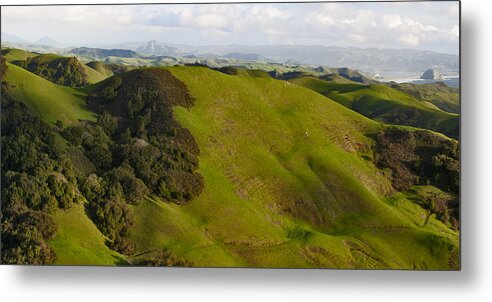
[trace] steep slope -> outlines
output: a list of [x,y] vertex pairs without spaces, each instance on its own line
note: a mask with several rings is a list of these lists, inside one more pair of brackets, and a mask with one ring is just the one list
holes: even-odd
[[[386,202],[386,196],[392,192],[390,181],[371,161],[373,141],[367,136],[381,130],[385,127],[315,93],[284,81],[239,75],[228,75],[200,67],[174,67],[168,69],[187,85],[196,100],[192,108],[175,107],[175,115],[179,122],[193,134],[200,148],[199,169],[205,180],[205,191],[188,205],[179,207],[164,203],[158,199],[148,200],[134,210],[139,217],[131,235],[137,243],[137,255],[150,255],[160,249],[165,249],[197,266],[339,267],[366,268],[427,268],[444,269],[456,267],[458,234],[434,219],[424,227],[420,227],[425,212],[404,196],[392,204]],[[152,234],[149,239],[144,234]]]
[[67,124],[75,123],[79,120],[94,120],[94,114],[85,108],[85,94],[78,90],[68,87],[57,85],[15,65],[7,63],[8,67],[5,80],[9,83],[11,92],[14,98],[26,104],[31,110],[31,111],[39,116],[44,120],[48,122],[55,123],[58,119]]
[[59,265],[121,265],[126,263],[125,258],[116,252],[109,249],[105,244],[106,239],[86,215],[82,205],[74,205],[70,210],[58,210],[54,215],[54,220],[58,227],[56,236],[48,243],[53,249],[57,256],[54,264]]
[[291,80],[292,83],[306,87],[326,96],[335,101],[366,116],[375,120],[390,124],[394,124],[405,125],[438,131],[456,139],[459,133],[459,117],[455,114],[446,112],[436,109],[434,105],[419,101],[407,94],[387,86],[376,84],[368,85],[335,83],[312,77],[302,77]]

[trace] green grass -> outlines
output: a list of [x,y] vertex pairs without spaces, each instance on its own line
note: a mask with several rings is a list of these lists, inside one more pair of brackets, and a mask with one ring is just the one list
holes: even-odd
[[52,123],[60,120],[67,124],[75,123],[79,120],[95,120],[95,114],[85,108],[85,94],[79,90],[68,87],[57,85],[13,64],[7,63],[8,67],[6,77],[6,79],[10,85],[10,91],[13,97],[17,100],[25,103],[33,113],[37,115],[45,121]]
[[205,191],[185,207],[169,204],[153,199],[135,208],[137,222],[132,232],[139,253],[150,253],[159,248],[167,249],[198,266],[327,267],[360,268],[417,268],[450,269],[448,260],[455,257],[459,235],[434,219],[424,228],[420,227],[422,211],[403,196],[397,204],[389,204],[386,199],[391,190],[389,182],[370,160],[372,140],[366,135],[382,130],[385,126],[362,116],[310,90],[284,81],[240,75],[227,75],[202,67],[171,67],[170,71],[187,84],[197,103],[190,109],[175,107],[175,116],[182,125],[190,130],[200,146],[200,172],[205,178]]
[[54,264],[57,265],[121,265],[127,263],[124,257],[116,252],[111,250],[104,244],[105,238],[86,215],[82,205],[75,205],[67,211],[59,210],[53,217],[58,227],[56,235],[49,243],[55,252],[57,257]]
[[[311,89],[343,105],[375,120],[387,123],[406,125],[442,132],[449,135],[456,134],[458,127],[459,120],[458,115],[451,113],[445,112],[436,107],[433,103],[420,101],[409,95],[403,92],[381,84],[361,85],[363,84],[350,84],[327,81],[312,77],[302,77],[289,81],[295,84]],[[410,113],[400,114],[405,111]]]
[[107,68],[103,62],[99,61],[93,61],[86,64],[86,65],[96,71],[103,76],[105,77],[103,78],[107,78],[113,75],[113,72],[109,69]]
[[410,84],[412,83],[401,83],[399,84],[392,84],[391,87],[404,92],[415,97],[417,99],[423,102],[428,102],[434,105],[440,109],[448,112],[455,113],[459,113],[459,89],[451,87],[449,87],[442,83]]
[[92,83],[96,83],[101,81],[111,76],[112,74],[111,72],[111,75],[106,74],[102,74],[96,70],[86,65],[81,64],[83,65],[84,71],[87,76],[87,81],[92,84]]
[[34,58],[32,57],[38,56],[38,54],[19,49],[9,48],[5,48],[7,49],[2,49],[2,55],[6,60],[7,62],[20,61],[24,61],[28,58]]
[[[111,75],[105,75],[90,67],[81,62],[81,64],[87,77],[87,81],[92,84],[92,83],[96,83],[101,81],[105,79]],[[31,62],[43,63],[47,63],[51,62],[55,60],[66,59],[68,59],[68,57],[64,57],[59,55],[53,54],[45,54],[34,57]]]

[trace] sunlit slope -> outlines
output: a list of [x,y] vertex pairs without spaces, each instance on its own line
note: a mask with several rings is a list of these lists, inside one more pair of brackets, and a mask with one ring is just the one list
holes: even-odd
[[[87,83],[96,83],[101,81],[105,79],[111,75],[102,74],[98,71],[92,68],[91,67],[80,62],[80,67],[81,65],[87,77]],[[45,64],[43,63],[49,64],[58,61],[61,63],[63,63],[69,59],[69,57],[64,57],[59,55],[51,54],[43,54],[35,57],[31,59],[31,63],[33,62],[39,64]]]
[[116,252],[109,249],[105,244],[105,238],[92,222],[86,215],[82,205],[75,205],[70,209],[65,211],[59,209],[53,216],[54,220],[58,227],[56,235],[49,243],[56,254],[56,259],[54,264],[59,265],[121,265],[126,263],[124,257]]
[[458,115],[442,111],[433,105],[420,101],[405,93],[381,84],[366,85],[358,84],[346,84],[327,81],[312,77],[302,77],[291,80],[294,84],[306,87],[326,96],[337,102],[366,116],[378,121],[391,124],[395,124],[406,125],[438,131],[455,138],[458,136],[459,120]]
[[96,71],[100,74],[105,78],[107,78],[113,75],[113,72],[108,68],[106,66],[103,62],[99,61],[93,61],[88,63],[85,65]]
[[395,202],[385,202],[392,188],[384,174],[373,166],[370,135],[386,127],[310,90],[284,81],[240,75],[228,75],[200,67],[171,67],[170,71],[188,86],[190,93],[196,98],[195,105],[190,109],[175,107],[175,116],[182,125],[190,130],[200,146],[200,172],[205,178],[205,191],[186,206],[170,205],[156,199],[150,199],[134,209],[138,220],[132,231],[132,238],[137,242],[137,256],[164,248],[198,266],[333,267],[356,268],[420,268],[449,269],[453,266],[459,235],[434,219],[425,227],[420,227],[426,213],[402,196]]
[[20,49],[11,48],[1,49],[2,56],[6,59],[7,62],[19,61],[23,61],[29,58],[30,58],[34,57],[39,55],[38,54],[30,52]]
[[450,87],[445,84],[441,82],[436,83],[416,84],[409,83],[405,83],[391,84],[391,87],[404,92],[415,97],[415,98],[424,102],[428,102],[433,104],[437,107],[444,111],[455,113],[459,113],[459,109],[460,97],[458,88]]
[[68,124],[76,122],[79,120],[94,120],[95,115],[85,108],[85,94],[76,89],[68,87],[57,85],[15,65],[7,63],[8,67],[6,76],[6,80],[10,86],[10,91],[13,97],[17,100],[23,102],[29,107],[32,112],[40,117],[45,121],[53,123],[60,120]]

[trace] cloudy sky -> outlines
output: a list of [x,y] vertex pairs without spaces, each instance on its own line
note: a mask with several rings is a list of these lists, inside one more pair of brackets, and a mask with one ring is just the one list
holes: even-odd
[[432,2],[376,3],[278,3],[256,4],[131,5],[117,6],[57,6],[35,7],[2,7],[1,16],[2,32],[29,40],[34,42],[45,35],[66,45],[80,46],[96,44],[156,40],[172,43],[195,45],[240,44],[256,45],[273,44],[292,44],[389,48],[411,48],[450,53],[459,53],[459,4],[455,1],[436,1]]

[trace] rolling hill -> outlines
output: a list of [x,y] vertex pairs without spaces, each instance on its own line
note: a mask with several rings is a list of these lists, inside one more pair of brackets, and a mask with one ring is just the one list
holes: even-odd
[[102,73],[81,62],[74,57],[66,57],[54,54],[36,54],[17,49],[6,49],[2,51],[8,63],[9,62],[24,68],[56,84],[73,87],[79,87],[91,83],[95,83],[103,80],[113,74],[99,67]]
[[4,48],[6,49],[2,49],[2,55],[5,59],[7,62],[20,61],[24,61],[28,59],[28,58],[32,58],[36,56],[38,56],[38,54],[20,49],[8,48]]
[[[445,268],[456,259],[457,234],[436,220],[424,228],[420,226],[424,212],[401,193],[397,202],[389,202],[386,196],[393,190],[387,178],[370,162],[372,140],[366,135],[383,130],[385,126],[361,116],[315,93],[287,82],[242,75],[226,75],[201,67],[176,67],[168,69],[187,85],[197,102],[191,109],[176,107],[175,112],[177,120],[194,134],[201,150],[199,171],[205,178],[205,191],[188,205],[180,207],[152,198],[136,208],[138,219],[131,236],[136,240],[138,254],[152,253],[162,246],[197,266],[338,267],[371,268]],[[433,255],[429,248],[435,244],[445,247]],[[141,237],[143,233],[153,235]]]
[[[104,77],[103,79],[107,78],[113,75],[113,71],[111,70],[109,66],[105,65],[103,62],[99,61],[93,61],[88,63],[85,65],[96,71]],[[93,83],[97,82],[98,81],[93,81]]]
[[[134,246],[124,257],[103,245],[106,239],[92,222],[94,218],[80,205],[51,214],[58,228],[57,234],[48,243],[57,255],[55,264],[141,264],[164,251],[179,263],[186,263],[194,266],[247,267],[290,267],[431,269],[442,270],[459,268],[459,233],[436,216],[432,216],[414,200],[426,199],[424,192],[438,190],[431,184],[424,189],[420,183],[413,183],[408,190],[396,191],[392,184],[392,170],[377,165],[378,145],[377,135],[394,128],[376,121],[385,118],[384,113],[372,120],[348,108],[366,97],[374,100],[370,106],[386,108],[385,100],[397,97],[398,107],[419,104],[418,110],[442,114],[444,120],[446,113],[433,109],[394,89],[377,85],[343,84],[324,81],[304,83],[275,80],[262,71],[241,71],[234,75],[227,74],[204,67],[188,67],[146,68],[113,76],[98,84],[79,90],[54,84],[18,66],[9,63],[6,78],[13,98],[26,104],[32,113],[51,123],[59,119],[68,125],[86,127],[80,120],[96,120],[94,114],[87,109],[85,97],[111,84],[117,96],[115,106],[108,102],[108,98],[91,100],[112,112],[114,118],[100,115],[93,133],[81,131],[80,138],[98,138],[106,149],[112,121],[121,127],[131,125],[142,134],[134,148],[151,151],[161,136],[147,137],[155,125],[145,125],[145,117],[123,112],[134,107],[142,109],[134,84],[139,83],[148,90],[147,99],[163,97],[173,103],[171,119],[165,121],[175,128],[170,134],[171,142],[177,142],[169,152],[192,161],[180,148],[185,131],[196,141],[198,153],[196,165],[204,183],[203,191],[193,195],[190,201],[181,204],[149,193],[141,202],[126,206],[135,218],[127,236]],[[452,140],[430,131],[418,130],[425,133],[424,137],[456,144]],[[179,86],[191,95],[188,103],[176,102],[183,96],[173,91]],[[78,161],[99,161],[88,153],[81,153]],[[331,84],[329,98],[313,90],[326,87]],[[164,94],[153,88],[156,83],[163,83]],[[395,127],[406,133],[416,131],[408,127]],[[60,138],[66,145],[81,151],[68,140]],[[440,156],[429,148],[429,157]],[[149,111],[146,116],[154,117],[154,111]],[[332,94],[344,96],[332,100]],[[152,81],[145,83],[146,74]],[[429,222],[423,224],[428,215]]]
[[408,94],[423,102],[427,102],[432,104],[444,111],[452,113],[459,113],[460,104],[459,103],[459,90],[456,88],[450,87],[441,82],[436,83],[416,84],[408,83],[390,84],[390,87],[399,90]]
[[433,103],[418,101],[413,97],[405,93],[382,84],[373,84],[367,85],[331,82],[312,77],[299,77],[291,80],[292,83],[306,87],[328,97],[333,100],[370,118],[385,123],[392,124],[405,125],[438,131],[451,137],[457,138],[459,134],[459,118],[456,114],[445,112],[436,107]]
[[75,89],[55,84],[13,64],[7,63],[8,69],[5,79],[10,84],[10,92],[15,99],[24,103],[30,108],[32,112],[48,122],[55,123],[58,119],[67,124],[75,123],[81,120],[94,120],[96,115],[85,108],[85,93]]

